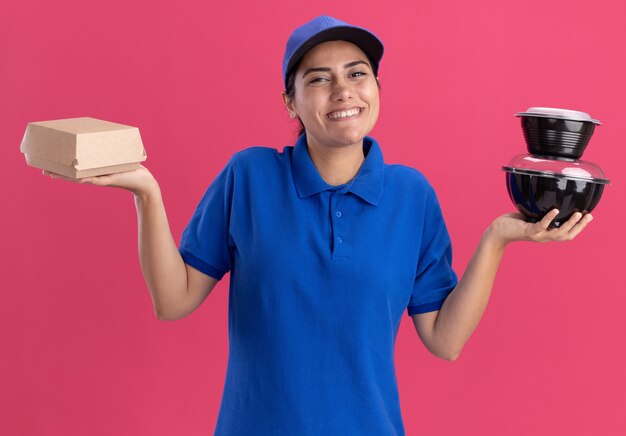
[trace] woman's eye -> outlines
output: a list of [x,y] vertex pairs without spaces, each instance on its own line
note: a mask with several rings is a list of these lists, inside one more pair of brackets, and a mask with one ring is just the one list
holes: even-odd
[[319,78],[315,78],[310,81],[311,84],[316,83],[323,83],[323,82],[328,80],[328,79],[321,77],[317,77]]
[[365,76],[367,74],[364,72],[359,71],[357,72],[352,73],[352,76],[355,77]]

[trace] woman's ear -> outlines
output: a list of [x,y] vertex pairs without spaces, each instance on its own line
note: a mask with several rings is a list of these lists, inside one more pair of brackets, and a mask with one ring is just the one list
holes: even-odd
[[288,111],[290,115],[290,118],[295,119],[297,115],[294,109],[292,100],[288,97],[286,92],[284,90],[281,94],[282,99],[284,104]]

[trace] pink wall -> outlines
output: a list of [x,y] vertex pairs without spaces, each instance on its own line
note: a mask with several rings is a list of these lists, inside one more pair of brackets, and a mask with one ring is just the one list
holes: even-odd
[[86,115],[140,127],[148,153],[146,165],[160,181],[173,235],[177,242],[202,193],[233,152],[255,144],[280,148],[293,142],[296,127],[281,106],[281,60],[285,41],[293,27],[323,12],[373,29],[387,45],[381,68],[381,116],[374,132],[389,162],[401,162],[421,169],[437,190],[453,241],[455,268],[461,275],[483,231],[494,217],[512,210],[500,166],[525,148],[516,113],[534,105],[579,109],[602,121],[584,156],[600,165],[612,181],[594,214],[595,220],[574,242],[546,244],[517,243],[507,249],[486,314],[458,360],[452,363],[435,358],[421,345],[410,319],[404,315],[396,346],[397,372],[406,430],[409,435],[625,435],[626,381],[624,255],[624,198],[626,38],[623,1],[489,1],[315,2],[308,5],[298,2],[120,1],[4,1],[0,14],[0,141],[3,214],[0,338],[0,433],[10,435],[212,435],[218,411],[227,358],[227,279],[190,317],[174,323],[157,321],[138,261],[136,217],[132,195],[126,191],[54,181],[26,165],[19,147],[27,122]]

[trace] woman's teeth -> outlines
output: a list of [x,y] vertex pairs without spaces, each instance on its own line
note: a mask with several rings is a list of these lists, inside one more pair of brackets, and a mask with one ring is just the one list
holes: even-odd
[[346,111],[344,111],[334,112],[327,115],[329,118],[334,119],[343,118],[347,117],[354,116],[361,112],[361,109],[357,108]]

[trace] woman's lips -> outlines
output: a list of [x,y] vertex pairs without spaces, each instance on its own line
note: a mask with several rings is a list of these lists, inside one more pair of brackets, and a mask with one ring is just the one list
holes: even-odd
[[356,118],[363,112],[364,108],[349,108],[351,109],[340,110],[334,111],[328,114],[327,113],[327,118],[331,120],[336,121],[348,120]]

